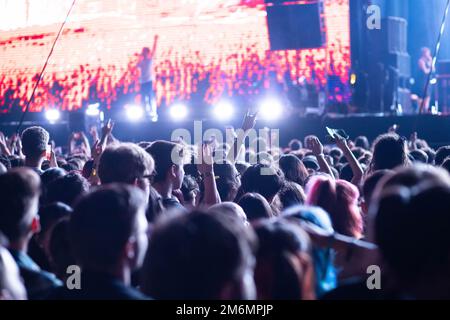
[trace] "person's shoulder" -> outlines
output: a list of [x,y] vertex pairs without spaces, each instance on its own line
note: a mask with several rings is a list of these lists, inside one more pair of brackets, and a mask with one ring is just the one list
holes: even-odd
[[21,276],[23,277],[26,289],[30,300],[39,299],[45,298],[47,295],[55,289],[62,287],[63,283],[54,275],[44,271],[40,270],[35,270],[24,268],[20,268]]
[[187,209],[175,198],[173,197],[171,198],[167,198],[162,200],[162,202],[163,206],[167,209],[178,209],[184,211]]

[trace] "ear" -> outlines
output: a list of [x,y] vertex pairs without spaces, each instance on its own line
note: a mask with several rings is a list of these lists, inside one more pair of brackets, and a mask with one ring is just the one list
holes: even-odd
[[31,232],[34,234],[36,234],[40,232],[41,231],[41,227],[39,218],[38,216],[34,216],[32,221],[31,224]]
[[175,178],[176,176],[176,167],[173,163],[173,165],[171,165],[169,172],[171,178]]

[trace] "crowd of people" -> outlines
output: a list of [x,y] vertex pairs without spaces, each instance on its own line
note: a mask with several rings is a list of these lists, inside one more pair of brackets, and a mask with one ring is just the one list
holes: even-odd
[[[58,154],[49,146],[50,136],[44,128],[35,126],[25,129],[20,136],[0,137],[0,299],[65,300],[127,300],[131,299],[182,300],[248,300],[435,299],[450,299],[450,214],[450,146],[443,146],[435,150],[414,133],[406,140],[391,129],[371,143],[363,135],[350,140],[342,130],[334,132],[325,146],[317,136],[308,136],[302,140],[293,140],[284,148],[265,148],[260,142],[258,151],[245,146],[245,136],[237,135],[232,143],[220,145],[206,144],[194,146],[181,141],[143,141],[137,144],[120,141],[113,136],[113,123],[108,121],[91,140],[81,133],[73,134],[67,154]],[[255,125],[256,117],[247,115],[242,130],[248,133]],[[379,279],[372,284],[368,270],[380,270]],[[81,269],[78,286],[72,273]]]

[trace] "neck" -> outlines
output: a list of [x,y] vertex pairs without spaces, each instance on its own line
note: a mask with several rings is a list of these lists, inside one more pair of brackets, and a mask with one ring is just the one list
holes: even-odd
[[43,162],[44,158],[34,159],[32,159],[28,157],[26,157],[25,160],[25,166],[34,168],[38,168],[40,169]]
[[172,184],[165,181],[162,182],[154,183],[153,186],[163,199],[171,198],[173,189]]
[[28,240],[24,239],[22,239],[12,242],[9,243],[9,248],[13,250],[22,252],[27,253],[28,249]]

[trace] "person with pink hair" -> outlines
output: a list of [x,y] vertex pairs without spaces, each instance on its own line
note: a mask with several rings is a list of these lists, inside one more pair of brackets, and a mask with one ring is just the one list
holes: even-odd
[[308,186],[307,204],[320,207],[329,213],[335,232],[356,238],[361,238],[363,235],[363,218],[358,207],[359,192],[356,186],[344,180],[336,180],[324,176],[320,176],[311,181]]

